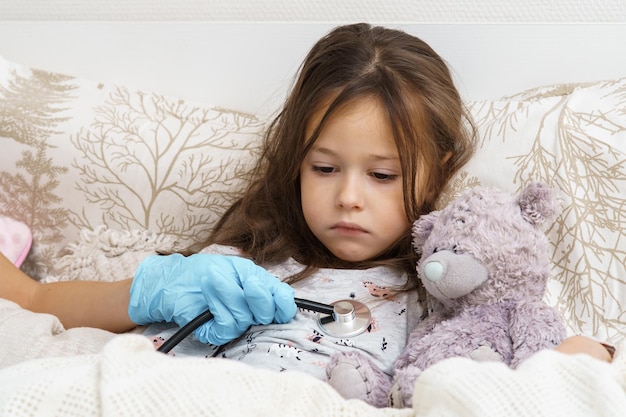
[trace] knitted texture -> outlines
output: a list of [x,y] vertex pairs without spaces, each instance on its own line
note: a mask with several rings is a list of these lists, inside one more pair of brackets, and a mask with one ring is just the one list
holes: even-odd
[[414,408],[418,416],[479,416],[483,417],[510,416],[622,416],[626,406],[626,364],[623,342],[618,349],[619,353],[612,364],[604,363],[582,354],[569,356],[548,350],[536,354],[514,370],[499,362],[475,362],[465,358],[454,358],[441,362],[425,371],[415,386],[413,400]]
[[[415,388],[413,409],[376,409],[356,400],[344,400],[328,384],[296,371],[281,373],[255,368],[232,360],[196,358],[175,358],[156,352],[147,339],[137,335],[122,335],[113,338],[100,353],[60,357],[50,357],[28,361],[0,370],[0,416],[38,415],[123,416],[153,415],[210,416],[270,415],[275,416],[406,416],[542,416],[565,415],[576,417],[621,415],[626,406],[625,383],[625,363],[620,346],[615,362],[611,366],[584,355],[569,356],[546,350],[534,356],[514,371],[499,363],[478,363],[461,357],[441,362],[428,369],[418,381]],[[27,344],[34,340],[28,329],[39,318],[30,316],[12,329]],[[3,336],[7,334],[6,323],[1,323],[0,331]]]
[[132,277],[139,264],[146,256],[160,252],[171,252],[175,250],[177,242],[172,238],[165,235],[143,230],[120,231],[101,226],[93,230],[83,230],[80,234],[80,240],[74,244],[68,245],[68,254],[62,257],[55,266],[54,274],[43,279],[44,282],[79,280],[100,281],[114,281]]

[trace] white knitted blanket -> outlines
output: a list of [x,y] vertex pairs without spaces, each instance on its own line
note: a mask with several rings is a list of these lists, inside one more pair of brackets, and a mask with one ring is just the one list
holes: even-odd
[[[550,351],[540,352],[514,371],[499,363],[479,363],[463,358],[449,359],[429,368],[416,383],[413,409],[375,409],[361,402],[344,400],[327,384],[307,375],[295,372],[278,373],[223,359],[175,358],[156,352],[149,340],[139,335],[115,335],[100,330],[83,328],[65,331],[56,318],[23,310],[10,301],[0,300],[0,416],[218,416],[451,416],[620,416],[626,409],[626,356],[621,345],[613,364],[604,364],[585,355],[569,356]],[[74,277],[101,276],[113,279],[132,275],[133,264],[166,240],[140,233],[116,234],[111,231],[100,230],[83,236],[84,240],[60,265]],[[136,245],[128,244],[133,235],[139,239]],[[120,256],[124,256],[124,262],[114,262]],[[127,251],[114,250],[122,245]]]

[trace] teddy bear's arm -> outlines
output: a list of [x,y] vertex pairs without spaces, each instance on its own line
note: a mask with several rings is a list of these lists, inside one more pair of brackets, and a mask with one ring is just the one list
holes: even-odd
[[545,303],[540,301],[521,303],[511,310],[510,317],[510,335],[513,345],[513,359],[510,365],[513,369],[524,360],[540,350],[548,348],[553,348],[564,340],[566,336],[566,332],[563,320],[558,311]]
[[[409,336],[407,346],[412,346],[420,340],[426,335],[432,332],[436,325],[447,318],[444,314],[438,311],[430,313],[425,319],[417,324]],[[410,349],[405,349],[405,351],[396,359],[394,367],[396,368],[404,368],[413,362]]]

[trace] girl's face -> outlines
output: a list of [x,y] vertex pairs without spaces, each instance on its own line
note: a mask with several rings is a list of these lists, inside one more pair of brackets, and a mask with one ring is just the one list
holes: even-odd
[[[313,146],[306,156],[300,168],[302,209],[306,222],[313,233],[334,255],[343,260],[353,262],[368,260],[382,253],[398,240],[410,228],[404,206],[401,165],[391,129],[383,109],[377,100],[365,98],[349,104],[330,118]],[[306,129],[306,138],[311,136],[326,111],[324,107],[313,115]]]

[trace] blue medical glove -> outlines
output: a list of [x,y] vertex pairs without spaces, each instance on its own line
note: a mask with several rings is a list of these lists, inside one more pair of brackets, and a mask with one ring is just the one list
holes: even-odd
[[164,256],[154,255],[147,258],[140,264],[135,274],[131,287],[128,313],[131,320],[139,325],[158,322],[174,322],[181,327],[209,308],[215,318],[201,326],[193,333],[201,342],[221,345],[240,336],[253,324],[286,323],[295,316],[297,308],[294,301],[294,292],[292,288],[249,260],[241,257],[206,254],[196,254],[186,257],[178,254]]

